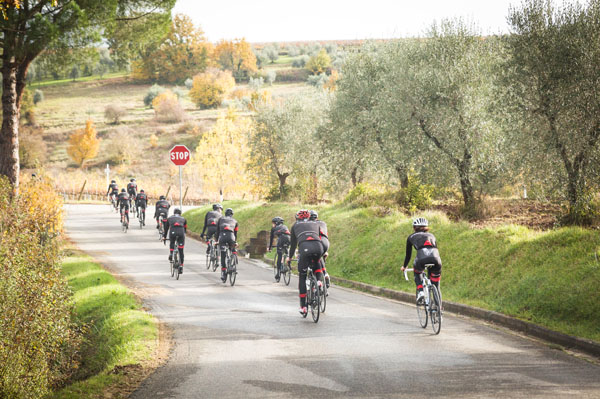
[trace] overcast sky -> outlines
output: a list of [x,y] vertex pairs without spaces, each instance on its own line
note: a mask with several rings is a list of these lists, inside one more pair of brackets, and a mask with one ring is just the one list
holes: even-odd
[[255,42],[319,40],[347,40],[373,38],[391,38],[421,35],[426,28],[435,20],[460,16],[465,17],[477,23],[484,33],[508,32],[506,18],[510,5],[521,5],[521,0],[337,0],[304,0],[300,1],[280,0],[224,0],[220,1],[178,0],[174,12],[190,15],[195,23],[202,28],[210,41],[245,37],[248,41]]

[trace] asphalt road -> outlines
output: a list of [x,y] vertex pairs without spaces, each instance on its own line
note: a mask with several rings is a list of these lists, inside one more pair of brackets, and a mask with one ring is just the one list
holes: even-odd
[[152,219],[142,231],[134,225],[127,234],[121,232],[117,214],[109,212],[109,206],[91,205],[68,205],[66,227],[68,234],[79,247],[105,263],[134,286],[152,312],[173,329],[175,345],[168,362],[147,379],[131,397],[136,398],[297,398],[301,397],[420,398],[444,397],[453,398],[506,398],[557,397],[600,398],[600,367],[594,364],[524,338],[446,314],[440,335],[419,327],[414,307],[336,287],[331,290],[326,312],[317,324],[298,315],[297,279],[293,277],[289,287],[274,282],[272,272],[259,262],[241,259],[237,281],[234,287],[222,284],[218,274],[205,269],[205,246],[191,239],[186,240],[185,270],[179,282],[169,276],[168,248],[160,244]]

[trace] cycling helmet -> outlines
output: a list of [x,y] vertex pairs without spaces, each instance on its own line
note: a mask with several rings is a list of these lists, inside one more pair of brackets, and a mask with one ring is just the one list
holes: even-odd
[[427,227],[428,225],[428,220],[422,217],[418,217],[413,220],[413,227]]
[[182,211],[181,213],[181,209],[177,208],[174,210],[174,214],[181,215]]
[[131,178],[130,181],[130,182],[134,182],[135,180],[135,178]]
[[308,210],[299,210],[296,215],[297,220],[306,220],[310,218],[310,214]]
[[163,195],[162,194],[159,198],[159,200],[165,200],[165,196]]
[[271,221],[277,225],[279,225],[283,223],[284,221],[284,219],[278,216],[279,217],[274,217]]
[[111,183],[116,183],[116,181],[115,180],[111,180]]
[[222,211],[223,208],[221,204],[217,203],[212,205],[213,210],[215,210],[215,211],[219,209],[221,209]]
[[225,212],[225,215],[228,216],[233,216],[234,212],[233,212],[232,208],[227,208]]
[[141,188],[140,193],[144,193],[144,190],[142,189]]
[[125,192],[126,191],[124,187],[123,189],[122,187],[121,192]]
[[310,215],[310,220],[316,220],[318,219],[318,215],[317,211],[311,210],[309,211]]

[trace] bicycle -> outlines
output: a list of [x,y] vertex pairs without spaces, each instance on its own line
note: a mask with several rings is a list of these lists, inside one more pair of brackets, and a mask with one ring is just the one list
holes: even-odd
[[129,205],[133,215],[136,216],[137,210],[134,202],[132,198],[130,197],[129,201]]
[[159,240],[161,240],[163,239],[164,231],[164,222],[168,221],[167,220],[161,213],[159,216],[159,227],[158,232],[159,236]]
[[[226,264],[227,268],[226,272],[229,277],[230,285],[233,286],[236,280],[237,272],[238,259],[236,254],[234,254],[229,246],[227,246],[226,251]],[[224,283],[227,281],[227,277],[223,282]]]
[[[322,295],[321,296],[316,276],[312,271],[312,267],[308,266],[307,270],[306,285],[307,289],[306,304],[310,309],[313,321],[317,323],[319,319],[321,306],[320,303]],[[308,312],[302,315],[306,319]]]
[[280,277],[283,276],[284,283],[289,286],[291,275],[291,270],[285,261],[285,257],[289,250],[289,245],[286,245],[281,248],[281,251],[278,249],[275,253],[273,261],[274,274],[276,282],[279,282],[280,280],[276,278],[278,270],[277,266],[277,262],[280,252],[282,257],[279,273]]
[[[422,328],[426,328],[428,323],[428,317],[431,321],[431,325],[433,330],[436,335],[440,333],[442,321],[442,305],[441,294],[438,288],[431,281],[424,270],[434,266],[433,264],[426,264],[422,274],[423,282],[423,289],[424,297],[420,300],[416,304],[419,321]],[[407,273],[409,271],[414,271],[414,269],[405,269],[404,274],[406,280],[409,281]]]
[[138,218],[140,226],[140,229],[142,229],[145,223],[145,210],[144,212],[142,208],[142,211],[138,211]]
[[122,229],[124,233],[127,233],[128,227],[129,227],[128,212],[126,209],[125,212],[121,211],[121,221]]
[[[326,307],[326,299],[328,295],[328,290],[327,285],[325,279],[325,275],[324,271],[320,273],[320,278],[316,279],[321,282],[319,289],[320,303],[320,307],[321,313],[325,313]],[[325,264],[325,263],[323,258],[323,269]]]
[[209,253],[206,254],[206,266],[207,270],[210,270],[211,266],[213,272],[217,270],[218,264],[218,249],[213,238],[211,237],[207,242],[207,244],[209,248]]
[[[174,250],[172,254],[172,258],[170,262],[171,266],[171,277],[175,277],[178,281],[181,273],[181,267],[179,259],[179,255],[178,244],[179,239],[176,237],[175,239]],[[166,239],[164,239],[165,244],[166,246]]]
[[115,212],[119,212],[118,211],[116,200],[116,195],[113,193],[112,192],[109,196],[111,204],[110,203],[111,210],[114,210]]

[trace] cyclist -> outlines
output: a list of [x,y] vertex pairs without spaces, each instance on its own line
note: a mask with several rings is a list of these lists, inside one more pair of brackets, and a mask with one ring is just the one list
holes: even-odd
[[412,248],[414,247],[417,252],[414,262],[414,278],[417,290],[417,301],[421,300],[424,296],[423,289],[423,283],[422,274],[426,264],[434,264],[434,266],[428,269],[428,276],[434,285],[439,288],[439,284],[441,277],[442,262],[439,253],[435,236],[429,232],[429,227],[427,219],[419,217],[413,220],[413,227],[414,233],[407,238],[406,250],[406,254],[403,266],[401,269],[403,273],[412,257]]
[[155,205],[155,212],[154,217],[156,220],[156,228],[159,229],[159,222],[161,219],[165,231],[167,227],[167,222],[166,218],[167,218],[170,206],[169,202],[164,198],[166,197],[161,195]]
[[183,273],[184,259],[184,253],[185,235],[187,231],[187,222],[185,218],[181,216],[181,209],[176,208],[173,215],[168,218],[167,225],[163,234],[163,240],[166,240],[167,236],[169,236],[170,244],[170,253],[168,258],[170,262],[172,259],[176,237],[178,240],[178,248],[180,261],[179,274]]
[[310,214],[308,210],[299,210],[296,215],[298,220],[293,226],[291,232],[291,240],[288,258],[288,266],[291,265],[291,259],[294,257],[297,246],[299,251],[298,267],[299,277],[299,282],[300,312],[303,316],[307,314],[306,297],[306,282],[307,269],[310,265],[318,280],[321,272],[319,262],[325,252],[322,238],[326,236],[326,232],[322,231],[320,224],[314,220],[310,221]]
[[118,197],[119,191],[118,186],[115,180],[111,180],[111,182],[108,187],[107,194],[111,200],[116,200],[117,195]]
[[236,254],[236,248],[237,235],[239,228],[239,224],[233,217],[234,212],[231,208],[225,209],[225,215],[218,220],[217,227],[217,236],[218,242],[216,243],[220,246],[221,254],[221,264],[222,268],[221,273],[221,279],[224,283],[227,277],[226,252],[227,245],[232,250],[233,254]]
[[207,212],[205,216],[204,222],[204,226],[201,234],[201,238],[204,239],[205,237],[205,231],[206,233],[206,240],[208,245],[207,248],[206,253],[209,254],[211,249],[210,244],[210,238],[214,235],[216,240],[218,240],[217,229],[218,220],[222,217],[221,213],[223,209],[222,205],[217,203],[212,205],[212,211]]
[[147,206],[148,200],[147,194],[145,193],[143,189],[142,188],[135,198],[135,203],[136,209],[139,214],[140,210],[142,213],[142,225],[146,226],[145,225],[145,211]]
[[[129,223],[129,203],[130,199],[127,192],[126,192],[125,188],[122,188],[117,198],[117,207],[119,207],[120,211],[121,219],[121,223],[123,223],[124,214],[125,215],[127,219],[127,223]],[[123,212],[125,209],[125,213]]]
[[310,216],[309,220],[313,221],[317,221],[320,225],[320,227],[324,233],[324,234],[321,238],[324,248],[324,252],[323,256],[320,261],[321,268],[323,273],[324,273],[325,281],[327,288],[331,287],[330,286],[330,278],[326,270],[325,264],[325,260],[328,256],[329,242],[327,228],[327,226],[325,222],[318,219],[318,213],[314,210],[309,210]]
[[291,234],[288,228],[284,224],[284,219],[280,217],[276,217],[272,219],[272,227],[270,235],[269,246],[268,251],[270,252],[272,250],[273,240],[277,236],[277,262],[276,260],[277,272],[275,278],[278,282],[280,278],[280,272],[284,254],[285,247],[290,245],[290,236]]
[[136,198],[137,192],[137,184],[135,178],[131,178],[129,183],[127,185],[127,193],[128,193],[131,200],[133,200]]

